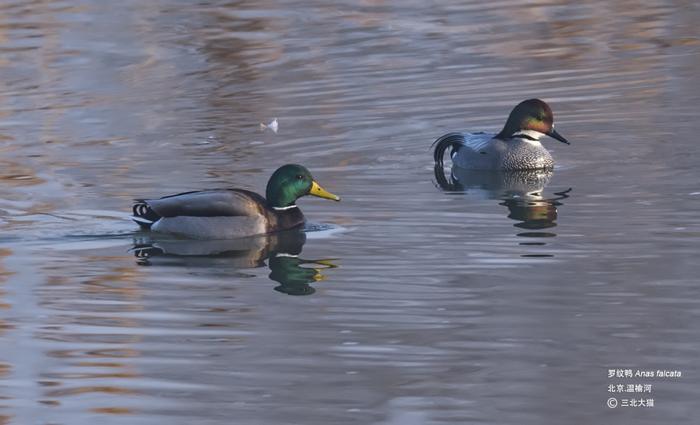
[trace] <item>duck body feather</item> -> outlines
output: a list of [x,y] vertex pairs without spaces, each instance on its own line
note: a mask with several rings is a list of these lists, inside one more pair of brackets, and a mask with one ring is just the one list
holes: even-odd
[[261,195],[242,189],[215,189],[182,193],[157,199],[138,199],[133,208],[133,220],[144,229],[196,239],[232,239],[264,234],[296,227],[304,223],[304,216],[296,205],[283,209],[273,209]]
[[508,138],[504,140],[496,138],[494,134],[484,133],[461,133],[457,132],[444,135],[435,141],[435,159],[437,163],[442,164],[444,152],[449,148],[451,149],[450,156],[454,165],[464,169],[479,170],[512,170],[551,169],[554,164],[552,156],[542,145],[538,140],[533,140],[517,137]]

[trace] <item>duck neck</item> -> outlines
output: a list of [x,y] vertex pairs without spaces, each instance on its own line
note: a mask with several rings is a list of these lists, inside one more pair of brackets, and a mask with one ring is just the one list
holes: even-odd
[[512,132],[506,132],[506,129],[505,129],[494,137],[501,140],[507,140],[517,138],[525,140],[534,142],[538,142],[543,135],[541,132],[534,130],[519,129]]
[[528,141],[535,142],[539,142],[539,139],[544,135],[540,132],[535,130],[519,130],[510,137],[515,138],[520,138]]
[[288,211],[294,209],[298,209],[297,205],[295,204],[291,204],[293,205],[281,206],[276,206],[272,205],[271,208],[276,211]]
[[266,193],[266,199],[269,206],[276,210],[286,210],[296,208],[296,202],[297,196],[293,193],[291,189],[282,186],[269,184],[267,188]]
[[284,207],[269,206],[272,210],[272,214],[269,216],[272,221],[275,230],[284,230],[293,228],[304,224],[305,218],[300,209],[295,205],[291,205]]
[[516,133],[520,130],[519,125],[512,123],[510,119],[506,122],[504,128],[494,137],[501,140],[507,140],[513,138]]

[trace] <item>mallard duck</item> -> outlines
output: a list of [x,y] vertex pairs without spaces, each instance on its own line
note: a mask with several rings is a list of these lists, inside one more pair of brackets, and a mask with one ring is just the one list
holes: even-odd
[[268,181],[265,198],[258,194],[244,189],[218,189],[187,192],[156,199],[137,199],[133,207],[133,220],[143,229],[197,239],[232,239],[270,233],[293,228],[303,225],[305,218],[295,201],[302,196],[311,195],[340,202],[339,197],[323,189],[313,178],[309,171],[301,165],[287,164],[276,170]]
[[491,170],[512,170],[551,169],[555,165],[552,157],[539,141],[541,137],[546,135],[566,144],[571,144],[554,129],[552,109],[543,101],[538,99],[529,99],[520,103],[512,110],[502,131],[495,135],[487,133],[449,133],[439,138],[433,143],[435,147],[434,154],[435,164],[442,167],[444,152],[451,147],[451,158],[454,165],[466,169]]

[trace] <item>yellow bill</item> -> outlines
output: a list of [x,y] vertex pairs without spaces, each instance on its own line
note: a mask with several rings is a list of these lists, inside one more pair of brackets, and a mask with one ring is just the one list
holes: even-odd
[[319,269],[314,269],[316,272],[313,277],[313,280],[316,282],[322,281],[326,279],[326,276],[321,273]]
[[309,194],[318,197],[332,200],[336,201],[340,201],[340,197],[327,191],[320,186],[316,181],[312,181],[312,186]]

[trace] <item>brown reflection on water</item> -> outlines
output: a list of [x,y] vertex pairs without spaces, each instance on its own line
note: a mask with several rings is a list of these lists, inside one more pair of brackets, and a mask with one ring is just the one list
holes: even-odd
[[[8,257],[12,255],[12,250],[7,248],[0,248],[0,309],[6,310],[11,308],[11,305],[5,301],[6,292],[4,286],[10,276],[14,274],[14,273],[6,268],[5,262]],[[11,326],[3,323],[0,327],[0,330],[7,329],[11,328]]]
[[[143,354],[132,346],[144,341],[140,335],[130,333],[130,329],[143,328],[141,321],[128,314],[143,311],[141,301],[144,292],[140,287],[141,274],[139,269],[122,264],[123,257],[103,255],[86,255],[83,260],[86,270],[102,270],[97,273],[87,273],[76,286],[75,278],[68,278],[63,264],[59,262],[43,267],[50,278],[42,292],[41,306],[53,312],[52,324],[44,326],[37,334],[37,338],[69,344],[77,348],[47,350],[46,356],[64,360],[56,370],[46,369],[39,374],[42,386],[46,387],[44,392],[45,402],[59,404],[62,398],[98,393],[111,395],[108,406],[84,406],[87,410],[108,414],[123,414],[132,412],[131,408],[120,405],[119,397],[138,395],[140,391],[130,387],[129,382],[144,378],[139,368],[123,360],[139,358]],[[82,350],[81,345],[90,346]]]
[[44,183],[44,179],[36,175],[34,169],[19,163],[5,159],[0,159],[0,184],[6,187],[20,187],[38,185]]
[[[7,293],[5,287],[7,280],[13,273],[7,269],[5,264],[8,257],[12,255],[12,250],[0,247],[0,309],[7,313],[13,306],[6,301]],[[8,394],[4,390],[3,380],[10,379],[12,374],[13,365],[7,362],[2,359],[2,354],[0,354],[0,407],[4,400],[10,400],[13,398]],[[0,318],[0,337],[6,336],[9,331],[15,328],[15,325],[3,318]],[[12,419],[12,415],[0,415],[0,424],[6,424]]]
[[96,408],[92,408],[88,410],[95,413],[115,415],[124,415],[133,414],[137,412],[133,409],[128,408],[110,407],[100,407]]
[[[666,30],[677,21],[676,10],[670,2],[658,1],[647,3],[641,8],[636,1],[621,1],[609,3],[591,2],[567,3],[543,1],[532,4],[512,3],[512,7],[487,8],[485,14],[492,17],[485,22],[517,22],[519,26],[501,26],[505,41],[492,41],[475,46],[482,52],[502,57],[517,58],[526,57],[539,59],[548,58],[571,64],[588,60],[608,57],[611,51],[636,56],[644,56],[651,60],[649,53],[668,46],[689,41],[687,37],[676,37]],[[525,38],[515,38],[524,27],[533,34]]]

